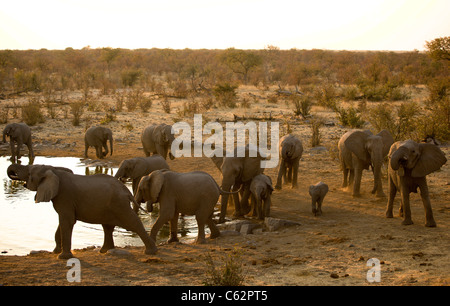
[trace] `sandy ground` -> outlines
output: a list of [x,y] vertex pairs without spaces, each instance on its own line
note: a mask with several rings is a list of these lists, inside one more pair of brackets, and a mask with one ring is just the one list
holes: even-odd
[[[337,158],[336,145],[339,137],[348,130],[339,126],[333,114],[318,107],[313,108],[313,112],[337,124],[321,128],[323,147],[310,148],[311,129],[305,121],[294,117],[291,109],[283,101],[278,104],[267,103],[263,94],[250,87],[240,94],[240,98],[251,93],[258,95],[250,108],[223,109],[217,108],[202,112],[205,121],[217,120],[232,121],[234,113],[240,116],[267,116],[270,112],[273,120],[279,120],[285,132],[286,121],[303,142],[304,151],[299,170],[299,186],[296,190],[286,186],[272,194],[272,217],[301,222],[299,226],[288,227],[274,232],[265,231],[258,234],[232,236],[224,235],[203,245],[188,243],[160,244],[156,255],[145,255],[142,247],[125,247],[122,252],[101,255],[95,247],[72,251],[81,262],[81,283],[69,283],[65,277],[69,269],[65,260],[58,260],[55,254],[46,252],[21,256],[0,255],[0,285],[202,285],[207,271],[206,255],[210,254],[219,266],[224,255],[239,251],[247,285],[450,285],[450,162],[428,178],[434,215],[438,226],[434,228],[426,228],[423,208],[419,194],[411,197],[413,225],[402,227],[400,218],[387,219],[384,215],[387,198],[379,199],[371,194],[372,176],[368,170],[363,173],[362,198],[353,198],[349,192],[340,188],[342,179]],[[116,120],[106,125],[114,131],[114,154],[104,160],[117,166],[124,159],[144,155],[140,143],[140,133],[147,124],[162,122],[172,124],[177,116],[175,109],[183,104],[180,100],[174,100],[171,114],[164,114],[156,96],[149,114],[141,111],[116,113]],[[105,112],[86,112],[90,119],[77,128],[71,125],[70,119],[65,119],[60,115],[32,128],[36,155],[82,157],[84,150],[83,134],[86,128],[101,121],[105,117]],[[167,161],[172,170],[183,172],[194,170],[208,171],[220,184],[222,176],[209,158],[181,158]],[[308,186],[319,181],[327,183],[331,187],[323,205],[323,216],[317,217],[312,215]],[[366,262],[373,257],[380,261],[381,283],[370,283],[365,279],[370,268]],[[275,182],[278,168],[265,171]],[[98,98],[105,103],[113,103],[110,96]],[[441,147],[449,159],[450,146]],[[384,189],[387,193],[386,168],[384,171]],[[95,158],[95,152],[91,147],[88,157]],[[400,203],[397,197],[395,210]],[[192,115],[185,121],[192,122]],[[8,101],[0,101],[4,106]]]

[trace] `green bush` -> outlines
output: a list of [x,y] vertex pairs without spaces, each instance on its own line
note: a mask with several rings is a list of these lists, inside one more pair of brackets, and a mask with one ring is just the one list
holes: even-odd
[[340,107],[336,107],[335,110],[337,114],[338,119],[342,125],[351,127],[352,128],[361,128],[365,123],[365,122],[362,118],[362,116],[358,109],[352,106],[351,106],[347,108]]

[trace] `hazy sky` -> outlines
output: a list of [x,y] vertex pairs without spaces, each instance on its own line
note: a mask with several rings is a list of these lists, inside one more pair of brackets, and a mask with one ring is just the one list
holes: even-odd
[[68,47],[79,49],[89,45],[93,48],[106,47],[135,49],[140,48],[171,48],[176,49],[191,48],[222,49],[232,47],[243,49],[262,49],[269,45],[285,49],[377,50],[423,50],[425,42],[438,37],[450,36],[450,0],[242,0],[44,0],[0,0],[0,49],[64,49]]

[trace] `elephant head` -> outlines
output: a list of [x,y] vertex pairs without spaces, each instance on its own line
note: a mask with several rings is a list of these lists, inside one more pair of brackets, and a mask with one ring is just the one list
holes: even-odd
[[172,132],[172,125],[162,124],[155,128],[153,132],[155,141],[160,145],[162,145],[165,149],[166,147],[169,153],[169,157],[172,161],[175,158],[172,153],[170,149],[171,149],[172,142],[174,141],[175,137],[173,133]]
[[163,186],[164,182],[164,170],[155,170],[150,175],[142,177],[141,181],[139,183],[135,197],[135,199],[138,204],[142,203],[147,202],[147,211],[152,212],[152,204],[158,202],[159,195]]
[[127,178],[134,178],[145,175],[146,174],[141,172],[143,172],[143,169],[136,167],[136,160],[134,159],[126,159],[128,160],[123,160],[120,164],[117,172],[114,177],[123,181]]
[[389,153],[390,161],[390,166],[392,169],[398,171],[399,176],[409,175],[412,177],[423,177],[441,168],[441,166],[445,164],[447,160],[444,154],[436,145],[427,143],[418,143],[412,140],[405,140],[407,141],[393,143]]
[[29,165],[25,166],[17,164],[12,164],[7,168],[7,173],[10,178],[14,180],[20,180],[26,182],[24,186],[31,191],[36,191],[35,200],[36,203],[43,202],[48,202],[57,196],[59,188],[59,178],[54,172],[54,170],[62,170],[73,173],[70,169],[59,167],[55,167],[44,165]]
[[383,196],[381,170],[384,159],[394,141],[392,136],[389,131],[383,130],[375,136],[369,131],[355,131],[347,137],[344,143],[347,148],[360,160],[367,170],[371,164],[374,176],[374,186],[372,192],[373,193],[377,192],[377,194]]
[[14,138],[15,134],[15,125],[13,124],[9,124],[4,128],[3,133],[2,141],[5,142],[6,142],[6,136],[10,136],[10,137]]

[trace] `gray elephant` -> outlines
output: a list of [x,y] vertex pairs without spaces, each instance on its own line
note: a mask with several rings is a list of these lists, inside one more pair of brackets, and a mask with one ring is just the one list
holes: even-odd
[[292,182],[292,188],[297,187],[297,182],[299,162],[302,156],[303,150],[302,142],[296,136],[292,135],[284,135],[280,140],[279,144],[280,164],[278,173],[277,182],[275,188],[281,190],[282,188],[282,180],[284,176],[284,182],[287,183]]
[[258,217],[258,219],[262,220],[266,217],[270,217],[271,195],[273,191],[272,181],[270,177],[263,174],[259,174],[252,179],[250,186],[251,197],[252,203],[254,208],[253,215]]
[[[91,127],[86,131],[84,141],[85,139],[85,148],[84,157],[86,158],[88,157],[87,153],[89,147],[94,147],[96,150],[96,155],[98,159],[103,159],[108,153],[107,141],[111,142],[110,143],[110,155],[114,154],[113,153],[113,138],[111,129],[105,127],[98,126]],[[106,150],[103,152],[102,147]]]
[[114,177],[121,180],[124,180],[128,178],[132,180],[132,187],[133,193],[135,196],[137,189],[138,185],[142,177],[147,175],[156,170],[163,169],[170,169],[166,161],[162,156],[158,155],[154,155],[147,157],[139,157],[123,160],[120,164],[118,169]]
[[447,160],[444,153],[434,144],[422,143],[417,143],[411,139],[406,141],[397,142],[392,145],[389,152],[388,183],[389,194],[386,215],[389,219],[393,217],[393,204],[396,193],[399,191],[401,196],[401,203],[399,215],[404,217],[402,224],[407,225],[413,224],[411,217],[411,213],[409,195],[412,192],[416,193],[419,187],[420,193],[425,210],[426,222],[426,227],[435,227],[436,223],[433,216],[429,195],[429,192],[426,179],[426,175],[438,170],[445,164]]
[[29,152],[29,163],[32,164],[34,160],[34,154],[33,150],[32,143],[31,131],[28,125],[24,123],[11,123],[6,125],[3,131],[3,136],[2,141],[6,143],[6,136],[9,136],[10,140],[11,154],[11,162],[17,162],[15,161],[21,158],[20,150],[23,144],[27,145]]
[[171,145],[175,138],[172,132],[172,126],[163,123],[158,125],[154,124],[146,127],[143,131],[141,136],[141,140],[143,147],[144,152],[146,156],[150,156],[152,154],[157,154],[161,155],[166,160],[168,153],[171,160],[175,158],[172,154],[171,149]]
[[159,216],[151,230],[150,236],[154,241],[159,230],[166,222],[170,221],[170,235],[169,242],[174,242],[178,241],[177,234],[177,229],[178,217],[180,213],[186,215],[195,215],[198,225],[198,232],[197,243],[205,243],[205,235],[204,226],[207,224],[211,232],[210,238],[215,238],[219,236],[220,232],[212,219],[215,206],[220,195],[224,193],[217,184],[210,174],[200,171],[196,171],[185,173],[179,173],[167,170],[156,170],[149,175],[142,178],[139,184],[135,198],[137,203],[142,203],[147,201],[147,210],[151,211],[151,205],[159,201],[160,207]]
[[138,206],[128,188],[116,179],[108,175],[100,174],[88,176],[76,175],[64,169],[43,165],[24,166],[13,163],[6,171],[10,179],[26,181],[25,187],[36,192],[35,203],[53,201],[53,206],[59,217],[59,224],[55,234],[56,247],[53,252],[59,254],[58,259],[67,259],[73,257],[71,250],[71,241],[73,226],[77,220],[88,223],[102,224],[104,232],[104,243],[100,251],[102,253],[114,248],[113,235],[114,226],[118,226],[137,233],[145,244],[145,254],[155,254],[157,249],[155,244],[147,234],[143,225],[137,214],[130,206],[130,201],[136,207]]
[[[343,171],[343,182],[342,187],[344,188],[353,186],[353,190],[352,195],[356,197],[360,195],[360,186],[362,177],[362,173],[364,169],[368,170],[371,165],[374,177],[374,186],[372,190],[372,194],[376,193],[377,197],[385,197],[382,186],[382,175],[381,171],[384,160],[388,153],[390,147],[394,141],[392,136],[389,131],[383,130],[375,136],[370,131],[352,130],[343,135],[340,139],[338,145],[341,170]],[[346,179],[349,174],[349,180]]]
[[312,212],[314,216],[318,216],[322,215],[322,209],[321,209],[323,201],[325,197],[329,190],[328,185],[322,182],[310,186],[309,189],[309,193],[311,197],[312,203]]
[[[264,168],[261,168],[261,163],[262,157],[258,151],[252,152],[247,145],[245,148],[245,153],[244,157],[238,157],[237,153],[239,148],[234,149],[234,157],[224,157],[223,162],[221,167],[222,171],[222,183],[221,188],[228,193],[232,188],[235,193],[233,195],[235,206],[235,211],[234,216],[238,217],[245,215],[250,212],[251,208],[249,205],[248,200],[250,196],[250,192],[249,187],[252,179],[257,175],[263,173]],[[227,210],[228,195],[227,193],[222,195],[221,202],[221,210],[219,219],[219,223],[224,223]],[[242,190],[243,191],[241,199],[239,199],[238,190]],[[254,153],[256,157],[251,157]]]

